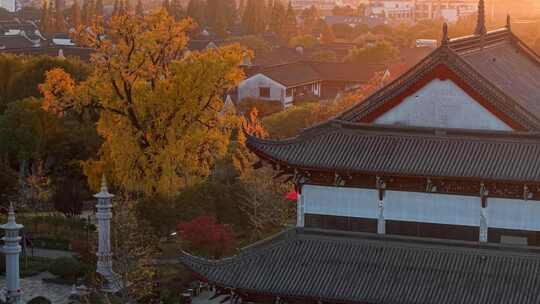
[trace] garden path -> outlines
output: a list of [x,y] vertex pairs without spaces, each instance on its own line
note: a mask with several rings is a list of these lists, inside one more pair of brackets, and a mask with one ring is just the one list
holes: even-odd
[[34,249],[29,249],[28,255],[32,256],[55,259],[62,257],[73,257],[73,252],[69,251],[61,250],[46,249],[40,248],[32,248]]
[[[38,296],[42,296],[48,299],[55,304],[67,304],[71,291],[71,286],[48,283],[43,282],[42,278],[50,278],[54,277],[52,274],[45,272],[34,276],[21,279],[21,287],[23,294],[23,300],[25,303]],[[0,284],[1,288],[5,288],[6,284],[4,275],[0,279]]]

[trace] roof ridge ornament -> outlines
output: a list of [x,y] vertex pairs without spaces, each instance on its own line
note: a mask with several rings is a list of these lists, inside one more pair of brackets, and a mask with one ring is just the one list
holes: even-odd
[[448,25],[445,21],[445,23],[443,23],[443,35],[441,43],[442,46],[447,46],[449,42],[448,31]]
[[507,15],[506,23],[506,27],[510,32],[511,30],[511,17],[509,13]]
[[478,12],[477,23],[475,31],[475,35],[482,36],[480,35],[484,35],[487,33],[485,21],[485,5],[484,0],[479,0],[478,7]]

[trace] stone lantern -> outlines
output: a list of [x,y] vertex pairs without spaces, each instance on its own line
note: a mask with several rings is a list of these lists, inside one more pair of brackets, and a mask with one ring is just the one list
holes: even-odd
[[115,293],[121,289],[121,285],[119,277],[112,269],[112,256],[110,238],[110,224],[112,216],[112,199],[114,195],[108,192],[105,176],[103,176],[101,184],[101,191],[93,196],[98,199],[96,216],[98,229],[98,250],[97,255],[98,259],[97,264],[97,271],[105,280],[103,288],[106,291]]
[[4,237],[2,239],[4,242],[3,251],[5,255],[6,265],[6,275],[7,291],[6,295],[7,303],[22,304],[22,293],[20,285],[20,279],[19,258],[21,251],[19,231],[23,228],[23,225],[16,223],[13,204],[10,204],[8,215],[8,222],[0,227],[5,231]]

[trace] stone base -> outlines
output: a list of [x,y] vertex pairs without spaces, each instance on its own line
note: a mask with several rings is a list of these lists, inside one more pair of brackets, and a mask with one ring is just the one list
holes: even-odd
[[103,282],[101,290],[108,293],[116,293],[123,289],[125,285],[122,281],[121,277],[117,274],[113,272],[105,273],[98,272],[102,277],[103,278]]

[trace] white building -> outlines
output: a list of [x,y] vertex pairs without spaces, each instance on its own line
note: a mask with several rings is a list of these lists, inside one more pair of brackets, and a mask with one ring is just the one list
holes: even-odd
[[15,12],[17,8],[16,5],[16,0],[0,0],[0,8],[6,9],[7,11],[11,12]]
[[383,15],[391,21],[410,21],[414,20],[414,14],[415,0],[375,0],[370,3],[371,14]]
[[293,7],[293,9],[297,10],[301,10],[309,8],[313,6],[320,10],[331,10],[336,6],[341,6],[344,4],[339,0],[292,0],[291,3]]
[[442,1],[438,0],[415,0],[415,20],[442,18],[449,22],[456,22],[460,18],[471,15],[477,12],[477,0],[446,0]]

